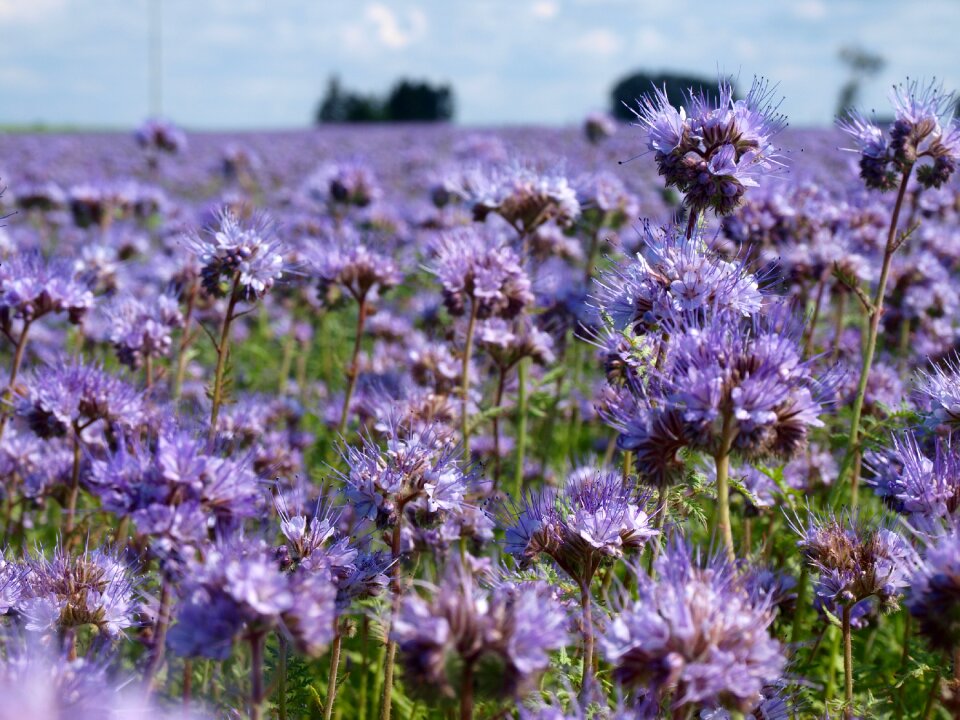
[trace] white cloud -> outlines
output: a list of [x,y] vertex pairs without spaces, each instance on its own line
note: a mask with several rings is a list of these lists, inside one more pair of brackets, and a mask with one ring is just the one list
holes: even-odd
[[424,37],[426,33],[427,23],[426,15],[418,8],[411,8],[407,14],[406,22],[402,22],[395,12],[384,4],[374,3],[367,6],[365,13],[366,20],[374,25],[377,38],[383,46],[392,49],[402,49],[411,45]]
[[576,49],[581,52],[597,56],[606,57],[614,55],[620,51],[622,44],[620,37],[611,31],[606,29],[595,29],[587,32],[579,37],[574,44]]
[[553,0],[537,0],[532,6],[530,11],[533,16],[539,19],[548,20],[553,19],[559,12],[559,5]]
[[0,22],[15,24],[33,23],[46,20],[65,7],[65,0],[0,0]]
[[792,5],[794,15],[799,18],[807,20],[819,20],[824,18],[827,14],[827,8],[822,0],[804,0]]

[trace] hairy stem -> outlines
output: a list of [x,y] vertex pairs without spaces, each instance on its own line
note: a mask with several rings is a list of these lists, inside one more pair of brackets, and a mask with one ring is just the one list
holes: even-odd
[[250,703],[250,720],[262,720],[263,716],[264,687],[263,678],[263,659],[264,633],[255,631],[249,638],[251,649],[251,680]]
[[167,630],[169,626],[172,600],[172,591],[169,583],[164,579],[162,586],[156,624],[153,635],[153,644],[149,664],[144,675],[144,684],[148,695],[153,693],[156,688],[156,677],[163,665],[165,657],[165,650]]
[[8,382],[3,394],[3,406],[0,410],[0,439],[2,439],[6,425],[11,414],[6,404],[12,397],[13,391],[22,363],[27,342],[28,333],[30,326],[30,321],[25,321],[22,328],[16,343],[15,350],[11,365]]
[[[499,411],[493,418],[493,430],[494,452],[494,480],[493,489],[494,493],[498,492],[501,470],[500,443]],[[494,403],[494,408],[499,408],[502,402],[507,370],[506,367],[501,366],[498,370],[498,379]]]
[[474,695],[473,662],[469,661],[464,663],[461,676],[460,699],[460,720],[472,720],[474,715]]
[[470,380],[469,373],[473,347],[474,334],[478,311],[478,304],[475,298],[470,300],[471,309],[466,333],[464,353],[462,358],[461,381],[461,432],[465,459],[469,462],[470,458],[469,433],[469,420],[468,413]]
[[583,581],[580,588],[583,623],[583,665],[581,683],[581,697],[586,697],[593,683],[593,656],[594,644],[592,614],[592,599],[589,581]]
[[[868,379],[876,348],[885,292],[897,240],[897,231],[901,209],[912,167],[908,166],[903,173],[899,190],[889,226],[880,276],[869,313],[869,324],[858,386],[853,405],[851,423],[844,462],[840,472],[840,481],[852,467],[854,455],[859,451],[859,439],[860,423]],[[851,508],[856,509],[856,497],[851,497]]]
[[850,719],[853,715],[853,671],[852,648],[851,623],[851,605],[845,605],[842,614],[842,626],[844,653],[844,686],[845,696],[844,717]]
[[348,383],[337,431],[340,435],[344,435],[349,418],[350,406],[359,375],[359,357],[362,346],[363,334],[367,316],[368,308],[366,294],[358,298],[359,303],[355,337],[351,360],[348,372]]
[[518,388],[517,411],[516,460],[514,483],[514,491],[516,499],[521,496],[523,485],[527,428],[527,374],[529,358],[523,358],[518,365]]
[[337,627],[331,649],[331,653],[330,666],[328,676],[328,683],[327,694],[324,706],[324,720],[330,720],[333,710],[335,702],[337,690],[337,679],[342,643],[342,634]]
[[239,282],[240,276],[237,272],[232,283],[228,305],[221,327],[219,342],[216,348],[217,358],[213,388],[209,438],[211,443],[216,434],[216,427],[220,409],[223,399],[223,386],[226,363],[229,352],[229,334],[239,296]]

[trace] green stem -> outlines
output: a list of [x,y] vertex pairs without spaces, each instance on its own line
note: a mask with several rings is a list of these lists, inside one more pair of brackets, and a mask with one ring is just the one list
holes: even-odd
[[581,697],[587,697],[593,682],[593,656],[594,644],[592,614],[592,600],[589,581],[583,581],[580,588],[583,623],[583,665],[581,683]]
[[338,627],[333,641],[331,652],[330,666],[328,676],[328,687],[324,707],[324,720],[330,720],[335,702],[337,690],[337,677],[341,651],[342,639],[342,635]]
[[[912,168],[911,164],[903,173],[887,236],[880,276],[871,307],[868,311],[869,325],[858,387],[853,406],[850,430],[846,450],[846,455],[838,480],[843,480],[846,472],[851,468],[854,455],[859,449],[859,439],[860,423],[868,379],[876,348],[885,292],[897,240],[896,232],[898,227],[900,213]],[[856,498],[851,498],[851,507],[856,510]]]
[[229,336],[235,310],[240,297],[239,290],[240,276],[238,272],[235,276],[231,286],[228,306],[222,323],[219,341],[216,347],[217,359],[214,382],[209,433],[209,440],[212,441],[216,435],[216,427],[220,409],[223,399],[223,386],[226,363],[229,352]]
[[494,456],[493,460],[494,464],[494,477],[493,492],[496,493],[499,489],[501,469],[500,444],[499,409],[502,402],[506,376],[507,368],[501,365],[498,370],[498,379],[495,397],[494,406],[498,411],[492,420],[493,426]]
[[852,718],[853,706],[853,670],[852,647],[851,622],[851,613],[852,607],[849,605],[845,605],[842,614],[842,626],[844,653],[845,703],[844,714],[845,718]]
[[462,359],[461,382],[461,429],[464,455],[466,462],[470,461],[469,422],[468,412],[470,381],[470,361],[472,356],[474,335],[479,306],[476,299],[470,299],[471,309],[466,333],[464,353]]
[[366,295],[362,295],[358,300],[359,304],[355,338],[350,366],[348,370],[348,384],[341,413],[340,421],[338,427],[338,434],[344,435],[349,417],[350,405],[356,386],[359,374],[359,357],[362,345],[362,338],[368,309]]
[[10,416],[9,408],[5,404],[10,401],[22,362],[27,342],[27,338],[30,325],[30,321],[25,321],[22,328],[16,344],[11,366],[8,383],[3,394],[4,405],[0,410],[0,439],[2,439],[6,425]]
[[262,632],[254,632],[249,638],[251,649],[251,681],[250,704],[250,720],[262,720],[263,716],[264,685],[263,680],[263,654],[264,636]]
[[73,457],[71,483],[69,490],[67,505],[67,514],[65,525],[64,534],[68,538],[68,542],[72,542],[72,536],[75,529],[75,520],[76,508],[79,492],[79,488],[81,453],[81,430],[75,421],[73,436]]
[[525,453],[526,449],[527,421],[527,374],[529,358],[523,358],[518,365],[518,389],[517,414],[516,461],[514,483],[515,498],[520,498],[523,486]]
[[798,581],[794,614],[791,630],[790,641],[791,646],[796,647],[800,640],[800,635],[802,631],[803,627],[804,612],[806,607],[806,593],[809,582],[809,569],[807,563],[804,562],[801,568],[801,573]]
[[194,282],[187,296],[186,311],[184,315],[184,323],[179,345],[176,370],[172,395],[175,400],[180,398],[185,377],[189,346],[192,340],[191,323],[195,306],[196,296],[198,291],[196,282]]
[[460,720],[472,720],[474,715],[474,700],[473,661],[468,661],[464,663],[461,677],[460,698]]
[[942,673],[938,667],[931,685],[922,716],[923,720],[930,720],[934,717],[934,712],[938,704]]
[[287,678],[288,648],[286,639],[282,632],[278,632],[278,669],[277,702],[278,720],[288,720],[287,703]]
[[160,603],[157,616],[157,620],[153,635],[153,645],[151,652],[150,662],[144,676],[144,684],[149,695],[156,689],[156,677],[163,665],[165,654],[166,637],[170,619],[170,613],[172,601],[172,593],[169,583],[164,581],[162,585]]
[[393,593],[393,602],[390,622],[392,627],[388,631],[387,648],[384,669],[384,679],[380,713],[380,720],[390,720],[392,708],[392,697],[394,668],[397,645],[388,635],[392,628],[393,619],[399,607],[401,589],[399,560],[400,556],[401,530],[404,507],[402,503],[398,503],[397,512],[397,520],[393,530],[391,546],[391,556],[393,563],[391,570],[392,578],[391,584]]

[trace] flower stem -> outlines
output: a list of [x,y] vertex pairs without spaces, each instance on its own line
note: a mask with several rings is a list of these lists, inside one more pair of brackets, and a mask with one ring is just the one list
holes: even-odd
[[[495,494],[498,491],[501,471],[499,412],[494,415],[492,422],[493,426],[494,456],[493,460],[494,464],[494,479],[493,490]],[[498,379],[495,397],[494,407],[499,409],[503,399],[503,395],[506,377],[507,367],[501,366],[498,371]]]
[[718,524],[728,560],[735,561],[735,556],[731,525],[729,505],[729,453],[722,452],[717,454],[715,458],[719,520]]
[[938,667],[935,672],[934,676],[927,699],[922,718],[925,720],[930,720],[934,717],[934,712],[938,704],[938,700],[940,692],[941,680],[942,675],[941,671]]
[[156,689],[156,676],[163,665],[165,654],[166,637],[170,619],[170,612],[172,601],[172,591],[169,583],[165,580],[162,585],[156,625],[154,630],[150,661],[144,676],[144,683],[148,696]]
[[75,518],[77,501],[79,493],[80,468],[81,456],[81,430],[75,421],[73,436],[73,457],[71,483],[69,490],[67,502],[67,514],[65,523],[64,534],[68,539],[68,543],[72,543],[72,536],[75,529]]
[[849,604],[844,606],[842,614],[842,626],[844,653],[845,701],[844,712],[844,718],[852,718],[853,702],[853,669],[852,648],[851,625],[851,614],[852,608]]
[[[859,449],[859,434],[861,417],[869,375],[876,349],[879,326],[883,308],[883,302],[893,256],[897,246],[897,230],[902,206],[912,168],[912,164],[904,170],[899,190],[889,226],[879,280],[872,302],[872,307],[868,309],[869,325],[859,382],[853,405],[851,424],[844,462],[840,471],[840,481],[852,467],[854,455]],[[856,496],[851,498],[851,508],[856,509]]]
[[263,680],[263,649],[264,633],[256,632],[248,636],[251,648],[251,680],[250,703],[250,720],[262,720],[263,716],[264,685]]
[[464,663],[461,677],[460,700],[460,720],[472,720],[474,715],[473,711],[474,707],[474,700],[473,661]]
[[348,383],[337,433],[343,436],[349,419],[350,406],[359,375],[359,357],[362,346],[362,339],[368,310],[366,294],[357,299],[359,304],[355,339],[350,366],[348,372]]
[[529,358],[524,358],[518,364],[518,389],[517,414],[516,461],[514,483],[515,496],[519,498],[522,492],[524,473],[527,427],[527,373]]
[[9,408],[4,404],[10,401],[22,362],[27,342],[28,331],[30,327],[30,321],[25,321],[22,328],[16,344],[14,354],[11,365],[8,383],[4,391],[3,396],[4,405],[0,412],[0,439],[2,439],[6,425],[10,416]]
[[277,704],[278,720],[288,720],[287,703],[287,696],[288,650],[287,641],[283,633],[277,632],[278,644],[278,663]]
[[[391,570],[392,577],[391,584],[394,596],[390,622],[392,631],[393,618],[399,607],[401,586],[400,581],[400,567],[399,562],[401,538],[401,527],[404,508],[402,504],[398,504],[397,513],[397,520],[393,530],[391,546],[391,555],[393,563]],[[395,641],[389,638],[389,633],[384,668],[384,677],[383,690],[381,699],[380,720],[390,720],[392,708],[392,694],[395,659],[397,646]]]
[[324,707],[324,720],[330,720],[335,702],[337,689],[337,677],[341,651],[342,639],[342,635],[338,627],[332,643],[330,665],[328,677],[328,687]]
[[179,345],[176,372],[172,395],[175,400],[180,398],[185,377],[188,357],[188,350],[192,341],[191,324],[198,290],[197,283],[193,282],[187,296],[186,311],[184,315],[184,323]]
[[220,409],[223,399],[223,386],[226,363],[229,351],[229,334],[239,296],[239,282],[240,276],[237,272],[231,286],[229,303],[222,323],[219,341],[216,347],[217,361],[215,372],[209,433],[209,440],[212,441],[216,434],[216,427]]
[[589,581],[583,581],[580,588],[583,622],[583,664],[580,695],[582,699],[587,696],[593,683],[593,656],[594,644],[592,614],[592,600]]
[[461,381],[461,431],[465,460],[469,462],[470,458],[468,410],[470,382],[469,371],[473,348],[474,334],[478,311],[478,304],[476,299],[471,299],[471,307],[466,334],[464,352],[462,360]]

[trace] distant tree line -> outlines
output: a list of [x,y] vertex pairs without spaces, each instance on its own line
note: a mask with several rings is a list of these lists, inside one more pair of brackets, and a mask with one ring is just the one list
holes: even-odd
[[326,92],[318,106],[315,119],[317,123],[410,122],[435,122],[448,121],[453,118],[455,105],[453,89],[448,85],[433,85],[425,81],[400,79],[384,97],[373,94],[363,94],[344,88],[337,77],[331,77]]
[[670,104],[676,107],[687,104],[685,94],[691,89],[697,93],[703,92],[711,101],[715,101],[718,94],[718,83],[716,78],[706,78],[697,76],[664,72],[653,74],[641,71],[633,73],[620,79],[613,87],[610,94],[610,113],[618,119],[629,121],[636,117],[629,108],[636,108],[636,101],[643,96],[651,93],[654,87],[665,88]]

